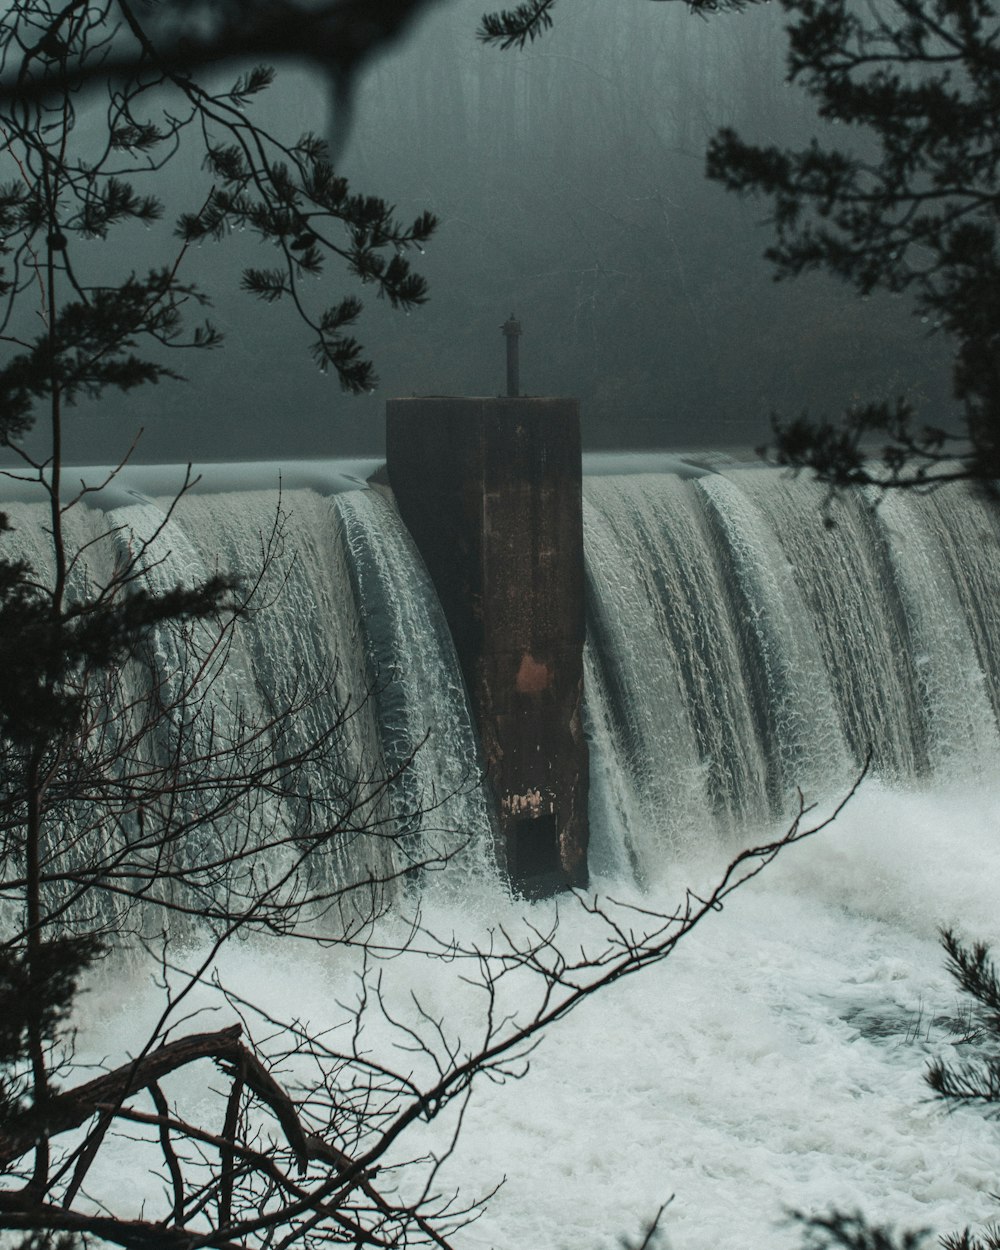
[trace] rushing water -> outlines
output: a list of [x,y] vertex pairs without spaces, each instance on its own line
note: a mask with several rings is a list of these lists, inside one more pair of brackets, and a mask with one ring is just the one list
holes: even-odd
[[[629,457],[626,472],[586,476],[584,510],[588,623],[586,704],[594,773],[595,866],[650,880],[707,824],[723,842],[787,812],[798,787],[812,796],[832,793],[849,782],[870,753],[874,775],[895,785],[989,774],[997,755],[1000,706],[1000,526],[995,509],[962,485],[928,496],[897,494],[880,501],[856,494],[825,503],[820,487],[766,468],[642,472],[642,458]],[[330,690],[302,716],[302,739],[319,731],[337,707],[355,701],[360,711],[345,727],[344,756],[360,762],[378,754],[390,772],[416,755],[392,795],[398,821],[430,808],[426,827],[462,827],[486,846],[488,821],[477,783],[477,748],[461,677],[433,589],[391,501],[352,472],[299,468],[281,494],[284,537],[260,597],[275,602],[240,628],[230,659],[237,687],[252,673],[263,688],[283,698],[294,684]],[[192,580],[218,569],[255,581],[274,522],[277,496],[237,466],[215,470],[220,490],[188,493],[173,510],[153,550],[159,582]],[[117,487],[106,508],[70,512],[70,546],[90,544],[77,572],[82,582],[101,582],[119,551],[162,523],[171,499]],[[11,513],[22,549],[41,568],[47,564],[41,509],[16,502]]]
[[[1000,1129],[972,1108],[948,1114],[930,1101],[921,1074],[930,1056],[968,1057],[953,1031],[960,1020],[959,998],[944,972],[935,926],[960,919],[969,934],[1000,942],[995,883],[1000,879],[1000,792],[960,788],[899,791],[871,783],[822,838],[790,850],[661,965],[604,992],[549,1032],[521,1081],[476,1086],[456,1152],[434,1190],[458,1190],[465,1202],[506,1180],[479,1220],[455,1240],[460,1250],[496,1250],[532,1246],[555,1250],[613,1250],[674,1194],[663,1221],[671,1250],[795,1250],[801,1239],[785,1222],[786,1211],[863,1210],[872,1220],[942,1233],[993,1218],[1000,1163]],[[342,1019],[340,1003],[352,1000],[357,962],[337,950],[311,953],[292,943],[287,949],[241,947],[220,963],[224,982],[277,1014],[327,1029]],[[553,900],[520,905],[482,880],[454,892],[436,888],[424,899],[423,920],[432,930],[482,942],[488,924],[522,932],[521,916],[544,932],[555,917]],[[162,1003],[137,971],[103,983],[82,1000],[80,1046],[96,1057],[137,1046]],[[454,968],[413,957],[388,964],[383,989],[392,1012],[405,1021],[412,993],[432,1017],[440,1013],[455,1036],[478,1037],[481,1002],[458,984]],[[105,1184],[117,1195],[126,1176],[135,1202],[162,1189],[130,1142],[115,1144]],[[674,863],[675,880],[699,886],[719,871],[710,828],[703,824],[704,852]],[[679,893],[663,882],[638,895],[619,880],[595,881],[595,887],[651,908],[673,906]],[[407,1157],[448,1147],[452,1117],[400,1144]],[[592,935],[585,916],[562,903],[560,940],[569,951]],[[393,1059],[391,1031],[373,1021],[365,1037],[372,1054]],[[203,1073],[192,1075],[190,1095],[198,1100]],[[208,992],[188,1004],[219,1007]]]
[[[653,473],[640,461],[584,480],[588,605],[586,668],[594,886],[651,907],[673,907],[685,883],[703,887],[746,839],[782,830],[801,790],[824,802],[843,792],[870,753],[873,777],[828,833],[791,851],[660,967],[597,998],[551,1034],[520,1085],[479,1090],[445,1179],[467,1193],[509,1182],[459,1244],[475,1248],[613,1246],[675,1192],[664,1223],[674,1250],[752,1250],[798,1244],[782,1217],[786,1209],[863,1208],[872,1218],[945,1231],[990,1217],[1000,1164],[1000,1132],[971,1111],[947,1117],[926,1101],[920,1073],[927,1054],[955,1053],[956,996],[941,967],[936,926],[961,922],[970,936],[1000,941],[997,757],[1000,708],[1000,529],[995,511],[962,486],[927,497],[843,498],[824,512],[817,488],[763,468]],[[389,816],[423,849],[461,830],[471,846],[449,878],[425,886],[426,923],[477,941],[486,922],[548,924],[556,904],[515,902],[497,885],[489,862],[490,822],[476,787],[477,746],[454,653],[429,581],[390,501],[351,474],[285,488],[286,536],[274,609],[252,617],[231,656],[233,689],[249,674],[277,693],[297,681],[327,689],[298,730],[306,738],[360,690],[370,692],[344,726],[343,759],[394,767],[420,750],[391,793]],[[193,578],[219,567],[252,576],[274,515],[275,496],[237,479],[238,491],[189,495],[160,536],[160,577]],[[242,948],[223,971],[231,983],[266,996],[270,1009],[327,1024],[354,971],[347,953],[308,957]],[[112,524],[114,541],[94,543],[79,574],[99,582],[119,545],[163,517],[166,501],[149,485],[140,500],[118,493],[109,510],[75,513],[72,542],[90,543]],[[98,1055],[142,1028],[153,1001],[127,979],[93,996],[81,1019],[84,1043]],[[403,1004],[410,991],[473,1035],[477,1021],[446,968],[401,962],[385,989]],[[31,504],[11,508],[23,553],[45,567],[45,545]],[[328,869],[351,877],[387,851],[357,838]],[[563,937],[571,945],[586,938],[586,917],[562,908]]]
[[584,489],[590,620],[587,695],[603,811],[597,825],[610,831],[611,844],[597,848],[607,864],[631,863],[641,879],[655,875],[708,823],[720,838],[784,811],[796,786],[811,795],[831,793],[849,779],[871,753],[873,773],[894,784],[990,775],[997,757],[998,598],[1000,591],[997,519],[988,505],[961,488],[950,497],[897,495],[878,503],[863,496],[841,498],[826,513],[819,488],[766,469],[740,469],[689,479],[663,474],[589,478]]

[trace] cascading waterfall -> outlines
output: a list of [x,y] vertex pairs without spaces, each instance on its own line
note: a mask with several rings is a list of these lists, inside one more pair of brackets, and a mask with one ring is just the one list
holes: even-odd
[[[217,572],[236,578],[239,596],[254,588],[249,610],[230,632],[209,621],[156,630],[141,661],[127,665],[117,697],[125,711],[109,732],[125,725],[131,765],[140,774],[188,754],[194,759],[186,792],[182,765],[178,791],[152,798],[144,807],[144,827],[153,829],[157,802],[172,807],[171,820],[179,818],[178,802],[206,810],[225,804],[227,814],[199,828],[159,863],[167,869],[217,860],[232,846],[236,864],[250,845],[274,845],[266,859],[268,880],[258,879],[255,888],[263,891],[299,861],[307,843],[314,849],[302,866],[322,894],[356,882],[402,882],[414,865],[464,864],[474,872],[493,843],[479,781],[478,747],[450,637],[413,545],[390,503],[367,489],[329,495],[312,490],[245,491],[154,497],[116,491],[107,509],[76,507],[65,514],[66,550],[74,554],[68,596],[82,599],[104,585],[125,562],[138,560],[154,590],[196,585]],[[52,577],[53,561],[46,506],[17,501],[7,509],[13,528],[3,554],[28,561],[44,582]],[[106,837],[137,838],[134,811],[99,823],[79,837],[81,814],[69,809],[49,819],[65,831],[70,856],[91,868],[101,861]],[[251,768],[260,764],[259,744],[294,763],[282,778],[280,800],[262,785],[230,805],[228,796],[239,789],[240,756],[225,754],[242,736]],[[149,689],[170,712],[151,733],[132,733]],[[101,919],[115,929],[122,923],[113,895],[104,894]],[[212,885],[220,902],[231,886],[221,872]],[[345,904],[366,909],[367,888]],[[201,773],[204,758],[219,750],[224,756]]]
[[432,857],[432,829],[443,835],[441,855],[454,855],[456,831],[468,839],[459,858],[467,870],[484,869],[491,855],[490,818],[480,783],[481,771],[477,739],[452,641],[430,579],[392,503],[375,491],[353,491],[337,495],[332,502],[341,522],[356,598],[364,624],[368,687],[376,692],[383,754],[388,768],[400,774],[393,796],[397,819],[404,825],[420,812],[420,858]]
[[[1000,575],[997,523],[989,506],[964,487],[935,495],[843,496],[829,504],[819,486],[764,468],[735,468],[686,480],[663,474],[584,479],[585,520],[591,619],[587,693],[603,811],[595,824],[613,829],[639,876],[654,874],[709,821],[723,837],[742,823],[760,824],[787,811],[796,786],[815,798],[845,786],[870,752],[874,773],[894,782],[913,782],[941,770],[974,777],[997,759],[997,609]],[[621,862],[622,854],[601,845],[605,863]]]
[[[250,611],[233,633],[232,646],[225,649],[221,696],[231,717],[241,715],[261,721],[269,717],[260,695],[264,694],[275,710],[295,706],[295,715],[281,718],[281,754],[292,759],[323,740],[332,724],[338,727],[312,765],[305,764],[298,795],[283,795],[282,804],[295,810],[275,813],[266,806],[257,818],[263,826],[283,819],[288,831],[297,825],[321,839],[312,867],[328,881],[348,883],[370,872],[379,877],[390,875],[394,866],[385,839],[364,837],[349,816],[350,804],[360,802],[362,815],[374,825],[384,820],[376,784],[369,800],[364,779],[378,759],[378,713],[367,697],[362,634],[337,518],[325,497],[305,490],[283,494],[279,505],[273,491],[186,495],[177,505],[160,543],[171,550],[171,561],[156,573],[164,586],[177,577],[172,565],[178,551],[189,547],[194,558],[187,580],[194,582],[216,572],[236,575],[242,588],[256,587]],[[338,828],[337,837],[321,838],[324,828]]]
[[731,614],[718,610],[726,595],[724,572],[715,556],[707,515],[699,505],[698,483],[669,475],[586,479],[584,521],[588,584],[588,638],[586,697],[595,751],[591,770],[615,805],[596,821],[597,851],[602,827],[619,827],[633,867],[638,869],[636,839],[665,846],[696,818],[705,805],[737,822],[759,809],[766,793],[768,761],[758,749],[760,738],[752,723],[755,710],[746,682],[733,680],[739,648]]
[[[588,597],[586,700],[592,759],[592,869],[649,881],[710,825],[723,840],[787,814],[798,788],[816,797],[844,788],[870,751],[875,773],[893,782],[913,782],[941,770],[973,776],[996,758],[1000,709],[1000,526],[993,507],[962,486],[932,495],[844,496],[826,504],[821,488],[766,468],[731,466],[716,471],[634,472],[644,464],[633,455],[626,473],[584,476],[584,517]],[[290,733],[306,744],[346,709],[333,763],[341,773],[362,775],[375,759],[395,779],[376,818],[407,834],[391,854],[414,860],[449,855],[466,842],[465,873],[489,872],[491,830],[479,778],[476,739],[457,662],[432,585],[388,497],[356,481],[340,481],[332,491],[295,488],[281,496],[279,542],[256,610],[236,631],[217,696],[233,711],[259,686],[279,704],[308,689],[320,692],[296,716]],[[275,491],[243,490],[186,494],[164,523],[171,500],[117,496],[109,511],[80,508],[67,514],[70,549],[85,549],[75,572],[80,589],[106,579],[120,551],[160,525],[153,576],[162,586],[223,570],[253,581],[278,517]],[[324,870],[345,880],[378,867],[389,843],[357,832],[328,846]],[[50,563],[40,505],[13,504],[16,550],[44,573]],[[320,820],[324,779],[304,779],[302,790]],[[179,664],[165,639],[158,658],[165,680]]]
[[[786,1211],[839,1208],[935,1234],[995,1217],[996,1126],[973,1111],[943,1117],[928,1103],[921,1073],[931,1055],[968,1056],[948,1028],[956,1012],[954,987],[941,970],[936,927],[958,921],[969,936],[1000,943],[993,883],[1000,871],[996,786],[965,784],[996,774],[1000,696],[1000,522],[992,506],[961,486],[930,495],[832,500],[826,527],[823,490],[766,468],[733,466],[672,474],[632,456],[621,471],[584,476],[587,572],[586,723],[591,752],[591,865],[597,890],[641,911],[670,913],[685,889],[716,878],[737,844],[782,830],[799,786],[815,800],[841,796],[869,750],[881,784],[866,785],[827,833],[787,852],[660,964],[581,1007],[539,1047],[522,1082],[481,1085],[463,1113],[461,1148],[442,1167],[440,1189],[474,1195],[509,1177],[481,1220],[461,1234],[465,1250],[524,1244],[578,1245],[629,1233],[672,1192],[665,1233],[677,1250],[801,1245]],[[492,833],[476,788],[477,748],[461,678],[432,587],[389,499],[357,480],[284,490],[284,538],[261,599],[274,605],[243,620],[231,643],[219,714],[253,701],[256,682],[279,701],[319,689],[289,730],[306,742],[351,701],[338,741],[340,769],[394,769],[430,734],[382,804],[378,818],[403,832],[399,868],[422,848],[472,843],[441,875],[442,891],[415,882],[426,929],[486,945],[497,927],[546,933],[559,913],[561,950],[590,948],[593,916],[562,899],[528,903],[502,893],[488,864]],[[162,585],[225,569],[252,581],[274,524],[277,495],[242,482],[236,492],[191,494],[176,508],[154,550]],[[225,983],[279,1017],[336,1029],[355,990],[358,963],[347,949],[283,943],[241,943],[226,955]],[[80,509],[66,515],[79,585],[104,581],[134,537],[163,521],[167,498],[146,485],[144,501],[118,493],[108,510]],[[150,1010],[148,972],[117,965],[100,991],[81,997],[81,1055],[99,1060],[129,1038],[139,1050]],[[410,1001],[472,1039],[482,1020],[455,989],[455,967],[417,956],[391,962],[390,1007]],[[321,848],[322,872],[350,882],[388,853],[384,841],[359,833]],[[16,501],[6,550],[48,571],[45,511]],[[142,1195],[163,1182],[131,1141],[106,1183]],[[450,1151],[453,1124],[442,1123],[417,1149]],[[372,931],[393,941],[411,908]],[[165,638],[157,656],[165,680],[177,662]],[[320,795],[326,782],[303,776],[303,794]],[[430,797],[432,809],[417,823],[408,816]]]
[[[487,811],[479,785],[477,743],[454,650],[434,594],[413,546],[393,507],[373,490],[350,490],[328,496],[304,489],[284,493],[278,506],[273,492],[194,494],[181,500],[173,522],[201,554],[200,572],[235,571],[245,584],[267,563],[266,544],[277,517],[282,534],[255,609],[238,629],[239,650],[230,662],[249,667],[258,685],[280,704],[297,702],[304,692],[317,691],[290,720],[293,750],[319,738],[334,721],[339,722],[335,759],[323,759],[322,772],[334,765],[339,775],[329,811],[313,811],[312,824],[339,826],[338,835],[324,844],[325,871],[343,881],[402,874],[412,865],[481,858],[490,844]],[[383,794],[377,781],[345,830],[338,806],[345,789],[354,798],[360,779],[388,778]],[[314,805],[327,780],[323,775],[308,779],[310,802]]]

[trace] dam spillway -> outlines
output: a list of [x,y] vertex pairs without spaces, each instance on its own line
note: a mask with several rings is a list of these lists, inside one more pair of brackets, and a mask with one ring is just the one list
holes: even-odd
[[[992,507],[962,485],[927,496],[844,497],[833,502],[833,528],[825,525],[822,489],[769,468],[735,464],[720,458],[635,456],[588,459],[582,483],[586,573],[585,722],[591,766],[591,870],[652,880],[698,836],[730,840],[791,810],[799,787],[812,798],[845,788],[870,750],[875,774],[897,783],[979,776],[995,769],[1000,707],[1000,529]],[[415,813],[412,837],[445,844],[455,830],[467,841],[466,872],[490,871],[493,830],[477,781],[484,766],[462,672],[434,587],[391,498],[366,486],[371,464],[298,464],[281,471],[288,577],[272,608],[249,619],[233,645],[234,674],[252,671],[263,686],[336,679],[329,698],[363,702],[340,745],[346,759],[415,760],[393,783],[393,820]],[[209,466],[199,487],[178,503],[161,536],[164,576],[192,579],[218,567],[251,578],[277,503],[278,466]],[[178,474],[152,467],[125,471],[98,504],[69,513],[70,542],[90,545],[76,570],[81,583],[98,581],[117,544],[163,520]],[[16,529],[7,550],[45,569],[44,512],[25,486],[11,487],[6,508]],[[332,872],[359,872],[367,855],[386,852],[361,837],[330,851]],[[323,719],[321,701],[308,714]]]

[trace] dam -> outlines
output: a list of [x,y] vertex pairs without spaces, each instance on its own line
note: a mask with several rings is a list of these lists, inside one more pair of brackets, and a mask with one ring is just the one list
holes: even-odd
[[[578,712],[589,756],[589,870],[647,881],[709,826],[723,842],[789,812],[798,789],[811,796],[833,793],[850,782],[870,753],[874,775],[896,785],[983,774],[996,758],[1000,709],[1000,535],[995,511],[965,485],[928,495],[846,496],[834,501],[831,527],[825,522],[822,488],[767,467],[711,453],[585,456],[582,486],[584,698]],[[205,466],[200,483],[173,508],[160,539],[162,578],[193,579],[219,567],[250,579],[280,498],[287,572],[272,610],[249,618],[233,641],[233,662],[266,686],[296,680],[319,686],[336,670],[335,686],[307,714],[301,732],[333,715],[333,702],[371,691],[341,743],[346,759],[380,757],[388,769],[413,758],[391,785],[394,820],[413,823],[413,838],[443,839],[458,831],[476,873],[496,863],[497,817],[479,782],[492,766],[477,725],[475,696],[440,593],[389,491],[370,485],[380,461]],[[93,503],[67,514],[69,542],[90,546],[76,568],[78,578],[98,577],[108,549],[163,521],[184,469],[140,465],[125,470]],[[25,484],[10,484],[6,507],[16,528],[9,548],[45,569],[44,513]],[[333,856],[364,856],[363,840]]]

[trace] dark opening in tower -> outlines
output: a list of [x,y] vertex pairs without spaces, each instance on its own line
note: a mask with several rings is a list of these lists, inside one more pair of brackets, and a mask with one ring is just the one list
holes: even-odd
[[515,884],[529,886],[532,882],[561,872],[557,814],[553,811],[516,820],[513,825],[511,871]]

